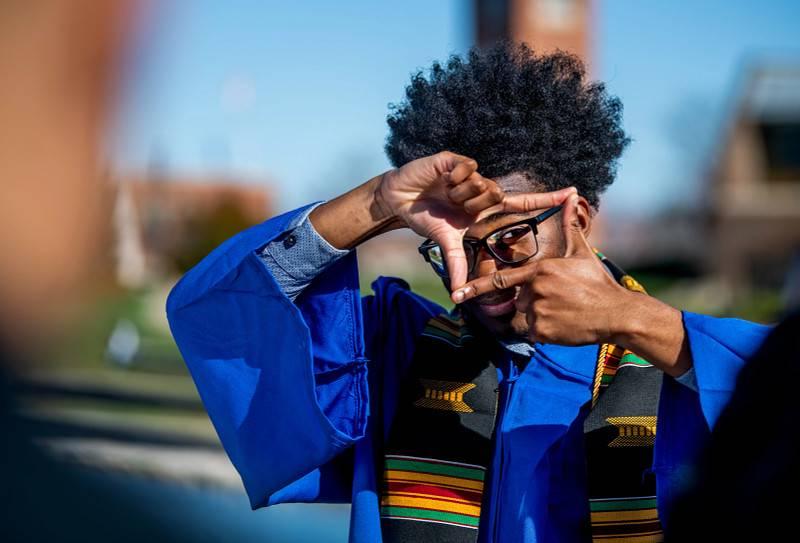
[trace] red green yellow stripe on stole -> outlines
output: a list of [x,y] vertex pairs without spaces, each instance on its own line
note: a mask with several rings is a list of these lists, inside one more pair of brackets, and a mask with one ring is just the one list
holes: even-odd
[[628,350],[613,344],[608,344],[606,352],[601,356],[599,362],[602,366],[601,384],[606,387],[613,379],[619,369],[623,367],[633,366],[643,368],[652,366],[649,362]]
[[652,496],[641,497],[606,499],[590,499],[592,534],[592,542],[649,543],[659,543],[663,541],[663,534],[658,515],[656,497]]
[[385,459],[384,486],[381,498],[381,517],[389,518],[450,524],[472,528],[478,528],[485,472],[485,468],[475,465],[425,458],[397,455],[387,455]]

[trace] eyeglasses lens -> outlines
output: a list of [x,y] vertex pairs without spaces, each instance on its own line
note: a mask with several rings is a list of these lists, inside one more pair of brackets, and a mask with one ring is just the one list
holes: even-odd
[[430,264],[434,268],[435,272],[442,276],[446,274],[444,260],[441,249],[438,245],[434,245],[428,249],[428,253]]
[[[441,276],[446,277],[447,275],[446,263],[440,246],[437,245],[433,245],[427,249],[429,261],[435,272]],[[465,243],[464,248],[468,269],[471,269],[475,262],[475,255],[474,248],[470,245]]]
[[487,243],[492,253],[500,260],[506,263],[513,263],[520,262],[529,258],[536,254],[538,246],[536,237],[531,226],[526,224],[521,224],[498,232],[492,235],[487,239]]

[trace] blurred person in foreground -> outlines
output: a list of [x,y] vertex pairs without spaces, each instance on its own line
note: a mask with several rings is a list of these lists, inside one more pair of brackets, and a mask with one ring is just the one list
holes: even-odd
[[796,503],[791,497],[800,485],[800,433],[797,427],[800,411],[795,400],[797,384],[800,380],[800,312],[795,311],[777,325],[754,356],[739,373],[733,395],[718,419],[708,443],[695,468],[690,487],[676,502],[670,521],[669,541],[680,542],[721,541],[780,541],[792,539]]
[[[768,333],[766,326],[679,311],[655,299],[586,240],[603,191],[612,183],[618,158],[629,141],[621,127],[621,104],[598,83],[587,83],[580,60],[563,53],[537,57],[526,47],[504,44],[451,59],[411,78],[406,101],[392,109],[386,150],[395,167],[329,202],[312,204],[273,218],[228,240],[183,277],[171,293],[166,306],[171,328],[225,449],[241,475],[253,508],[284,502],[351,502],[351,542],[587,541],[591,538],[658,542],[674,496],[685,486],[699,449],[733,391],[736,373]],[[372,284],[374,294],[360,297],[355,247],[366,240],[396,228],[410,228],[425,239],[418,250],[449,291],[456,308],[448,310],[411,292],[402,279],[381,277]]]
[[86,470],[53,458],[35,444],[29,423],[19,415],[12,393],[15,373],[24,370],[26,362],[44,354],[87,293],[98,254],[98,232],[103,231],[103,190],[98,169],[100,142],[103,135],[121,50],[129,35],[134,10],[131,2],[29,0],[0,3],[0,71],[5,75],[0,90],[0,171],[4,172],[0,206],[0,277],[0,418],[0,495],[3,542],[71,541],[167,541],[176,539],[151,508],[101,471]]

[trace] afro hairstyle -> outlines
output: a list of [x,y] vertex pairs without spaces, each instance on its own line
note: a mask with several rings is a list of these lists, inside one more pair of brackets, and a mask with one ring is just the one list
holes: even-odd
[[614,180],[618,158],[629,142],[622,127],[622,104],[618,98],[608,95],[602,82],[587,82],[584,65],[576,56],[560,51],[538,56],[527,45],[502,42],[486,49],[471,48],[465,59],[453,54],[445,64],[434,62],[427,76],[423,71],[415,72],[406,90],[406,100],[391,105],[387,121],[390,129],[385,148],[388,157],[396,168],[412,160],[446,150],[468,156],[477,160],[481,174],[492,179],[519,172],[547,191],[574,185],[596,210],[599,205],[599,197]]

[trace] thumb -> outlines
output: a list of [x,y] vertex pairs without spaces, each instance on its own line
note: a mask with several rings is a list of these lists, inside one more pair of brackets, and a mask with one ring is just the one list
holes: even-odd
[[583,226],[579,218],[580,199],[578,195],[572,195],[565,201],[562,213],[562,230],[565,242],[565,257],[590,254],[594,253],[593,252],[584,234]]
[[467,268],[467,261],[463,245],[462,234],[456,230],[452,230],[432,238],[441,248],[450,280],[451,291],[454,291],[466,283],[468,271]]

